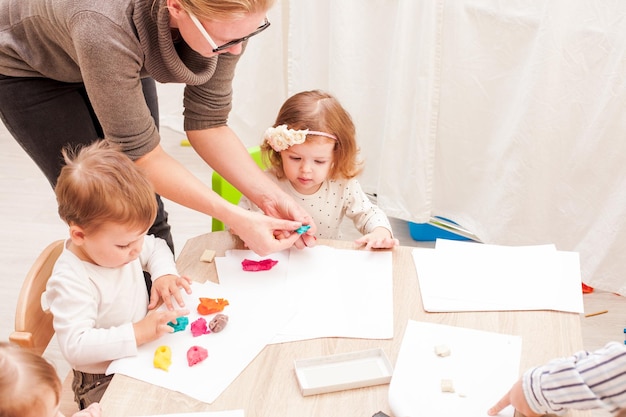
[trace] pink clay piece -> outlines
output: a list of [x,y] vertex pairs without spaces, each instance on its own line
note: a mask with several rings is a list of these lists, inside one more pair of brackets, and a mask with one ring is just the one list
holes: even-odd
[[187,357],[188,363],[190,367],[199,363],[205,360],[208,356],[208,352],[205,348],[198,346],[192,346],[187,352]]
[[263,271],[272,269],[278,262],[277,260],[267,259],[262,259],[264,260],[257,261],[246,259],[242,260],[242,266],[244,271]]
[[195,337],[206,334],[210,333],[210,329],[209,331],[206,320],[203,318],[198,318],[198,319],[191,323],[191,330],[193,337]]

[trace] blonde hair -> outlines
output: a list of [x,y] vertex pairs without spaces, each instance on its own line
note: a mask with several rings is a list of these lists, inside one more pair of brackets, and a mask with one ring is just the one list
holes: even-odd
[[[356,140],[356,130],[351,117],[335,97],[328,93],[320,90],[312,90],[298,93],[287,99],[280,109],[273,127],[286,124],[289,129],[318,131],[334,135],[337,139],[331,139],[321,136],[308,135],[306,139],[308,142],[312,138],[320,138],[315,140],[335,141],[335,146],[333,152],[333,165],[329,172],[329,179],[343,178],[350,179],[358,175],[362,170],[362,162],[358,158],[359,149]],[[284,170],[280,153],[274,150],[265,140],[261,146],[263,157],[278,178],[284,177]]]
[[44,405],[40,394],[46,386],[52,391],[55,397],[55,404],[59,403],[62,387],[61,382],[54,367],[42,357],[31,352],[5,342],[0,342],[0,417],[23,417],[31,415]]
[[265,12],[271,8],[276,0],[183,0],[178,0],[183,9],[191,12],[200,18],[222,21],[237,20],[242,18],[249,14],[261,12]]
[[94,231],[107,222],[126,225],[142,230],[147,230],[154,221],[157,210],[156,198],[152,185],[131,160],[109,141],[101,140],[79,150],[64,149],[62,153],[66,164],[62,169],[55,188],[59,216],[69,225],[75,224],[89,231]]

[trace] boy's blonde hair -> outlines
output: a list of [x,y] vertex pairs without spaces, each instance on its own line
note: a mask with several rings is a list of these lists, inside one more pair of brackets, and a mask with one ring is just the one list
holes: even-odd
[[126,225],[145,231],[153,224],[157,211],[157,205],[155,193],[151,184],[134,163],[113,144],[105,139],[77,150],[64,149],[62,153],[66,164],[62,169],[55,188],[59,216],[69,225],[77,225],[88,231],[94,231],[107,222]]
[[[362,162],[358,158],[359,149],[356,140],[356,130],[351,117],[335,97],[328,93],[320,90],[312,90],[298,93],[287,99],[280,108],[274,126],[287,125],[287,129],[319,131],[333,135],[338,139],[336,140],[319,136],[320,140],[336,141],[333,153],[333,165],[329,172],[329,179],[343,178],[350,179],[358,175],[362,170]],[[261,146],[263,156],[278,178],[284,177],[284,170],[280,153],[275,151],[265,140]],[[305,140],[311,140],[312,135]]]
[[183,0],[179,0],[184,10],[189,11],[200,18],[221,21],[237,20],[242,18],[251,13],[265,12],[271,8],[276,0]]
[[59,403],[62,387],[61,382],[54,367],[42,357],[31,352],[5,342],[0,342],[0,417],[20,417],[35,416],[42,408],[44,404],[41,395],[43,389],[49,388],[55,396],[55,404]]

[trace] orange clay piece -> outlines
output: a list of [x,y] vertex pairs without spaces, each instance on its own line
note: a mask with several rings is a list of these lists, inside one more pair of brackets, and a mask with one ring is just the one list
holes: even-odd
[[211,298],[199,298],[200,302],[197,308],[198,313],[202,315],[207,315],[223,311],[225,306],[229,305],[228,299],[220,298],[215,299]]

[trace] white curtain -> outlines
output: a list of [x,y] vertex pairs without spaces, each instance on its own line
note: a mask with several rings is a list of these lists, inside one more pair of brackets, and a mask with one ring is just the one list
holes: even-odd
[[514,245],[554,243],[559,250],[580,252],[583,282],[594,287],[626,295],[626,139],[626,3],[618,1],[568,0],[284,0],[270,10],[271,30],[252,39],[237,71],[231,124],[248,146],[258,144],[262,133],[272,122],[285,97],[306,89],[320,88],[335,94],[353,116],[366,168],[360,181],[367,192],[378,194],[378,204],[391,216],[421,223],[436,214],[456,221],[488,243]]
[[435,178],[433,189],[433,212],[456,220],[488,243],[519,245],[553,243],[561,250],[580,252],[583,282],[595,287],[626,295],[626,140],[626,3],[582,0],[534,1],[482,1],[445,2],[440,39],[442,48],[439,114],[436,137]]

